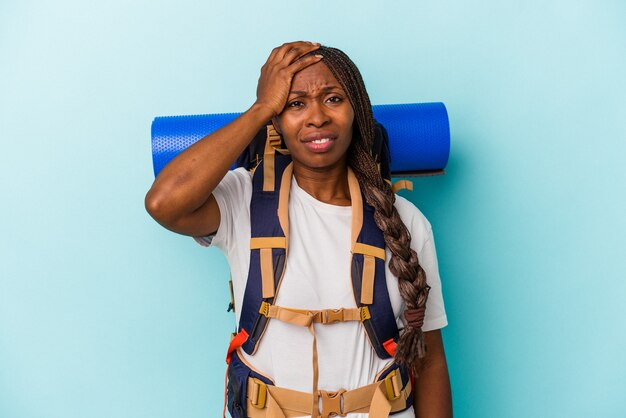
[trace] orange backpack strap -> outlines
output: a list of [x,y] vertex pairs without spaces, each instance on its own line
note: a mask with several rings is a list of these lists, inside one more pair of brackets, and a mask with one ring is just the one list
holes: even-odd
[[243,345],[248,338],[248,334],[245,329],[241,329],[240,333],[235,334],[230,343],[228,349],[226,359],[226,363],[230,365],[230,360],[233,352]]

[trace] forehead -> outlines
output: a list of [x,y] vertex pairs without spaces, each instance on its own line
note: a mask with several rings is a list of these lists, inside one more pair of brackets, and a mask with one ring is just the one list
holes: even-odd
[[339,83],[325,64],[318,62],[296,73],[292,81],[291,91],[310,91],[329,86],[335,86],[341,88]]

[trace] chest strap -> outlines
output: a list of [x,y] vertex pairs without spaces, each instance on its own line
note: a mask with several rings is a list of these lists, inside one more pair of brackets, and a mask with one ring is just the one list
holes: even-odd
[[[326,325],[338,322],[353,321],[362,321],[370,318],[368,307],[313,310],[298,309],[278,306],[263,302],[259,311],[264,317],[275,319],[298,326],[307,327],[312,337],[312,357],[313,375],[312,394],[307,394],[308,405],[302,407],[305,413],[310,414],[315,418],[330,416],[322,414],[319,410],[319,401],[321,395],[324,406],[324,391],[318,391],[318,380],[319,376],[317,344],[314,323],[318,323]],[[284,417],[285,415],[274,412],[268,412],[268,417]],[[382,417],[387,415],[373,415],[371,416]],[[270,393],[276,390],[274,387],[270,389]],[[276,409],[279,406],[272,406],[272,410]],[[304,398],[300,397],[299,405]],[[326,403],[330,402],[330,398],[327,399]],[[286,416],[299,416],[297,415],[288,415]],[[372,394],[376,397],[376,392]],[[277,405],[282,405],[279,401]]]
[[361,321],[370,319],[369,307],[365,306],[360,308],[344,308],[336,309],[308,310],[283,307],[263,302],[259,311],[263,315],[268,318],[277,319],[283,322],[289,323],[294,325],[307,327],[312,323],[330,324],[338,322],[355,321]]
[[[383,418],[388,417],[390,413],[406,409],[406,401],[411,395],[412,388],[410,379],[403,388],[399,370],[394,370],[384,380],[349,391],[342,389],[336,392],[319,390],[316,397],[310,393],[302,392],[266,384],[259,379],[249,378],[247,386],[247,413],[250,418],[282,418],[297,417],[311,414],[311,404],[317,398],[318,405],[311,416],[324,418],[336,416],[344,416],[349,413],[368,413],[370,417]],[[320,401],[321,399],[321,411],[318,411]]]

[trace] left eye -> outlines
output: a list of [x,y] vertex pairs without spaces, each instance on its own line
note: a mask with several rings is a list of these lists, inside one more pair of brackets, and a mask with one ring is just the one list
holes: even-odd
[[328,97],[328,101],[332,103],[338,103],[342,101],[342,98],[338,96],[333,96],[329,98]]

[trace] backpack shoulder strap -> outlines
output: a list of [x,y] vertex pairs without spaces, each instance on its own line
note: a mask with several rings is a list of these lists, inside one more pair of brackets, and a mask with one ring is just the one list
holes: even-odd
[[380,358],[388,358],[393,357],[395,350],[395,343],[399,337],[399,332],[388,292],[385,269],[385,245],[383,233],[376,224],[374,218],[374,208],[366,203],[355,176],[352,173],[349,177],[350,194],[359,197],[352,200],[353,209],[352,222],[352,250],[351,277],[354,296],[358,307],[365,313],[361,319],[371,344]]
[[270,140],[270,128],[268,125],[268,137],[263,158],[255,168],[252,179],[253,187],[250,209],[251,232],[249,273],[243,300],[239,324],[239,332],[245,331],[248,336],[242,347],[245,352],[251,355],[255,352],[268,323],[268,318],[259,312],[264,301],[272,305],[278,291],[283,275],[286,261],[288,242],[288,199],[292,173],[291,157],[275,151]]

